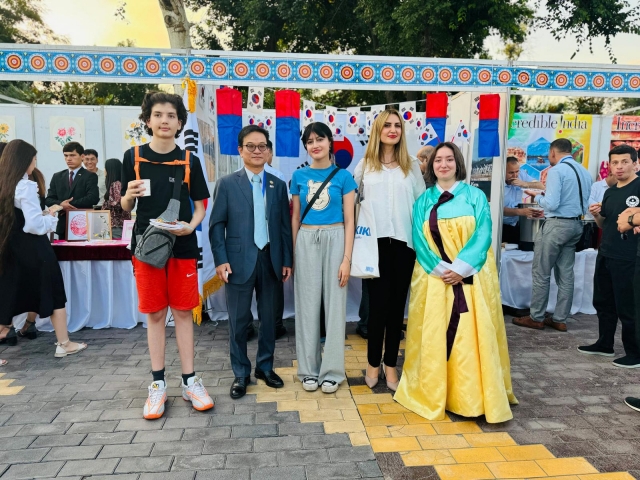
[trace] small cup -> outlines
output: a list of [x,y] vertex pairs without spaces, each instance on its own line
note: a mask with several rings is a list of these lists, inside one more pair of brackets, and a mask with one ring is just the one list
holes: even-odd
[[145,190],[142,196],[146,197],[151,195],[150,179],[142,179],[143,185],[145,189]]

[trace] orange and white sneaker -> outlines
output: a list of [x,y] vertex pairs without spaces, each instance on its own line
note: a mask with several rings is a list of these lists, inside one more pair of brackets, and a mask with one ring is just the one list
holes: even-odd
[[163,381],[155,381],[148,387],[149,395],[143,410],[143,417],[146,419],[158,419],[163,415],[165,408],[165,403],[167,399],[166,390],[166,383]]
[[214,402],[203,385],[200,377],[193,376],[189,378],[186,385],[182,382],[182,396],[185,401],[191,401],[193,408],[199,411],[205,411],[214,407]]

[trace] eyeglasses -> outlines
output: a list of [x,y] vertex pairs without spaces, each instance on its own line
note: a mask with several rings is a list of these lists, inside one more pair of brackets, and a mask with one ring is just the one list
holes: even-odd
[[268,148],[269,147],[265,144],[253,145],[255,144],[247,144],[242,146],[250,152],[254,152],[257,147],[260,152],[265,152]]

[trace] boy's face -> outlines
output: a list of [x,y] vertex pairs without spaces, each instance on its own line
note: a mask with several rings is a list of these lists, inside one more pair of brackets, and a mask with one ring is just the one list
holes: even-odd
[[97,166],[98,160],[96,156],[91,154],[88,154],[83,156],[83,162],[85,169],[91,172],[96,173],[98,169],[97,170]]
[[63,152],[64,157],[67,165],[69,169],[74,170],[82,165],[83,157],[79,153],[74,150],[70,152]]
[[178,130],[182,127],[182,123],[178,118],[176,109],[171,103],[157,103],[152,108],[150,119],[147,122],[147,126],[151,129],[154,137],[164,139],[174,138]]

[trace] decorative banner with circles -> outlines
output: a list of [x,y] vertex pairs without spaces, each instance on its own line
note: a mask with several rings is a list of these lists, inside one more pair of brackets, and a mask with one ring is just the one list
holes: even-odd
[[600,70],[568,64],[560,67],[527,66],[523,61],[516,65],[495,61],[445,60],[413,58],[393,63],[383,57],[300,55],[270,57],[268,53],[256,53],[253,57],[233,52],[213,55],[191,50],[189,55],[168,51],[149,53],[127,48],[101,49],[84,49],[72,46],[53,46],[49,47],[12,44],[0,48],[0,80],[79,81],[102,82],[171,83],[188,75],[202,83],[298,88],[316,88],[341,89],[348,88],[382,90],[421,89],[447,91],[469,90],[490,91],[499,88],[521,88],[534,89],[541,94],[552,91],[571,93],[640,94],[640,71],[629,68],[614,66]]

